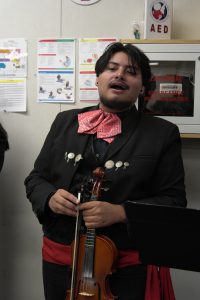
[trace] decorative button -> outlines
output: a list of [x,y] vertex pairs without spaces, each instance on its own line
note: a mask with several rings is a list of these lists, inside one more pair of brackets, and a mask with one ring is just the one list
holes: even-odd
[[122,161],[118,161],[118,163],[117,161],[115,165],[116,167],[115,171],[116,171],[121,167],[123,166],[123,162]]
[[69,153],[67,156],[68,160],[67,158],[67,162],[69,162],[69,160],[74,158],[75,156],[75,154],[73,153]]
[[112,169],[114,166],[115,165],[113,161],[112,160],[108,160],[105,164],[106,165],[104,165],[106,169]]
[[124,162],[124,166],[123,169],[124,169],[128,168],[130,164],[128,162]]
[[83,158],[81,154],[77,154],[79,155],[76,155],[74,165],[75,167],[76,163],[78,163],[82,158],[83,160]]

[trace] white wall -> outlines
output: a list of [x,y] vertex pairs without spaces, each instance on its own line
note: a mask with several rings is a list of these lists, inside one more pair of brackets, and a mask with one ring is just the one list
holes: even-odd
[[[0,299],[5,300],[19,299],[24,300],[42,300],[43,296],[41,272],[41,229],[31,210],[31,206],[26,199],[23,181],[32,168],[35,159],[54,117],[60,111],[83,105],[79,103],[66,105],[52,104],[36,104],[36,40],[41,37],[97,37],[114,36],[124,38],[131,38],[131,24],[134,19],[139,20],[143,19],[144,0],[102,0],[94,5],[83,7],[75,4],[70,0],[19,0],[1,1],[0,38],[15,37],[22,37],[28,40],[28,84],[27,93],[28,108],[27,113],[0,113],[0,120],[8,132],[10,145],[10,149],[6,154],[5,163],[0,178],[0,235],[1,239],[0,246]],[[200,39],[200,20],[199,16],[200,2],[195,0],[174,0],[173,38],[182,39]],[[183,140],[183,155],[186,173],[186,185],[190,207],[200,207],[200,181],[199,177],[200,165],[200,140]],[[200,294],[199,273],[176,270],[172,270],[175,290],[178,300],[198,300]]]

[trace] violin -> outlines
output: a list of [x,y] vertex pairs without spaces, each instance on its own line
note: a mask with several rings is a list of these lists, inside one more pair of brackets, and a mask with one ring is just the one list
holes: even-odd
[[[73,260],[72,271],[71,288],[67,292],[67,296],[65,300],[112,300],[118,297],[113,296],[109,287],[108,276],[112,274],[114,270],[114,266],[117,258],[117,249],[113,242],[108,237],[101,235],[96,235],[95,229],[88,229],[84,235],[80,234],[80,229],[81,221],[80,212],[78,212],[76,222],[75,239],[71,247]],[[93,186],[91,194],[90,201],[98,200],[100,197],[103,181],[105,173],[103,168],[96,168],[93,173],[96,179]]]

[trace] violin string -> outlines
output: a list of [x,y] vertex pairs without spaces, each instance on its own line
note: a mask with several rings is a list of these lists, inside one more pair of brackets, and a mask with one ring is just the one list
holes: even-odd
[[91,243],[93,236],[92,238],[93,231],[88,229],[87,232],[87,237],[85,243],[85,253],[84,274],[84,281],[83,288],[84,292],[91,293],[90,287],[90,283],[89,281],[91,276],[92,276],[90,268],[91,268],[92,264],[92,254]]

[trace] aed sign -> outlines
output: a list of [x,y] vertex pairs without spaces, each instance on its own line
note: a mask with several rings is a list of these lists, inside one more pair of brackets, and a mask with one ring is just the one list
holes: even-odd
[[172,12],[172,0],[145,0],[145,11],[144,32],[144,38],[151,39],[151,38],[156,39],[170,39],[171,37]]

